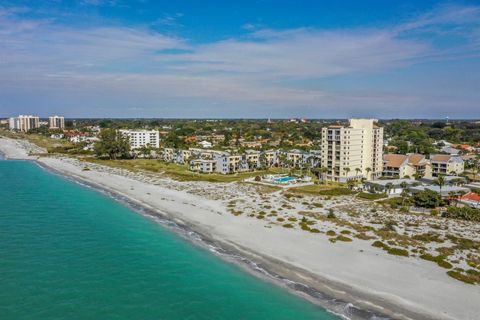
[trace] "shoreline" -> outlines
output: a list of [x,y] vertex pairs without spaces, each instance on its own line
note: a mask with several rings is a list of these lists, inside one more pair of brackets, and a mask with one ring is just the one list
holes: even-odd
[[[118,174],[108,173],[93,170],[82,172],[81,168],[61,159],[27,157],[47,170],[105,193],[140,213],[153,219],[162,219],[167,221],[165,225],[173,230],[168,221],[172,221],[184,231],[178,233],[196,245],[200,245],[212,252],[218,248],[220,252],[214,254],[227,261],[232,262],[256,276],[277,284],[302,297],[307,299],[336,314],[345,314],[352,319],[361,319],[386,316],[397,319],[476,319],[478,288],[455,282],[425,262],[418,262],[407,259],[389,256],[366,246],[324,244],[324,239],[306,234],[299,234],[292,230],[265,229],[252,219],[225,213],[219,201],[203,199],[182,191],[170,190]],[[442,299],[425,306],[425,292],[434,294]],[[344,268],[343,260],[359,268],[359,274],[350,275],[355,268]],[[324,268],[312,269],[312,262],[314,267],[320,262],[333,269]],[[331,308],[324,301],[340,302]],[[395,286],[408,286],[407,294]],[[392,276],[385,273],[391,270],[399,275]],[[163,199],[152,199],[150,192]],[[439,289],[454,289],[451,293],[447,290],[442,294]],[[431,287],[426,290],[415,290],[422,289],[423,285]],[[244,228],[251,228],[252,232],[246,232]],[[280,244],[270,243],[278,239]],[[297,250],[306,250],[307,258],[304,253]],[[231,227],[224,223],[237,224]],[[22,145],[14,144],[18,149]],[[270,242],[269,246],[262,242]],[[344,259],[347,254],[349,259]]]
[[[342,293],[347,296],[346,288],[335,287],[339,284],[329,283],[328,279],[319,279],[306,271],[270,257],[263,256],[257,252],[222,242],[189,222],[172,217],[130,197],[112,190],[102,185],[94,183],[74,175],[59,171],[37,160],[25,159],[31,161],[50,173],[92,189],[105,195],[126,206],[133,211],[156,222],[194,245],[210,252],[224,261],[235,265],[252,275],[263,280],[285,289],[291,293],[319,306],[336,316],[352,320],[375,319],[390,319],[392,315],[384,314],[377,310],[370,310],[366,308],[353,305],[352,303],[342,299],[341,295],[332,295],[333,292]],[[316,287],[303,283],[307,277],[318,283]],[[319,290],[320,285],[324,290]]]

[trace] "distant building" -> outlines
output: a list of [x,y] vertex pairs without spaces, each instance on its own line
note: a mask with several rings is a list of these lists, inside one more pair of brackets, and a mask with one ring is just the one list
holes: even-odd
[[203,140],[205,141],[201,141],[197,144],[199,145],[203,148],[210,148],[212,147],[212,143],[208,141],[207,141]]
[[131,149],[136,149],[141,148],[147,146],[153,148],[159,148],[159,143],[160,139],[159,136],[159,132],[155,130],[120,130],[121,133],[129,138],[130,146]]
[[349,119],[349,126],[344,126],[334,125],[322,129],[322,157],[321,166],[327,169],[326,178],[330,180],[343,182],[353,179],[365,178],[369,180],[382,176],[383,166],[383,128],[379,127],[375,124],[378,121],[374,119]]
[[22,131],[27,132],[40,126],[40,121],[38,116],[26,115],[18,115],[20,116],[16,117],[9,118],[9,128],[12,130],[18,130]]
[[459,156],[438,154],[439,155],[431,155],[430,159],[432,167],[432,176],[437,177],[440,175],[456,175],[460,174],[464,172],[464,163],[463,159]]
[[53,116],[51,116],[50,115],[48,125],[49,123],[49,129],[64,129],[65,127],[65,121],[63,116],[59,116],[55,115]]
[[452,147],[450,146],[445,146],[441,148],[441,152],[442,152],[452,155],[458,155],[460,152],[460,150]]

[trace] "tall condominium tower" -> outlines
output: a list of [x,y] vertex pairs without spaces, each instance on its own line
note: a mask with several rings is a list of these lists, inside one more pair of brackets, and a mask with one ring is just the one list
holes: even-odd
[[40,125],[39,117],[38,116],[26,115],[18,115],[20,116],[16,117],[9,118],[9,128],[12,130],[20,130],[26,132],[39,127]]
[[49,128],[52,129],[64,129],[65,127],[65,123],[64,118],[63,116],[59,116],[55,115],[49,117]]
[[322,157],[321,166],[323,170],[324,177],[328,180],[343,182],[350,180],[363,178],[371,180],[381,176],[383,168],[383,128],[376,126],[377,119],[349,119],[349,126],[340,126],[334,125],[322,129]]

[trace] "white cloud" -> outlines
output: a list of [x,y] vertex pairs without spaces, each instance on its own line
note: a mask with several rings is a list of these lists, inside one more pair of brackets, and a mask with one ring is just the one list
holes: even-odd
[[[336,76],[379,73],[413,65],[428,59],[452,59],[456,56],[478,56],[480,25],[474,18],[479,16],[479,7],[456,7],[448,10],[440,9],[388,29],[321,30],[308,28],[285,30],[259,29],[255,26],[243,26],[251,31],[248,37],[241,39],[234,38],[203,44],[193,44],[184,39],[169,36],[143,28],[132,28],[115,26],[82,28],[67,27],[50,20],[39,20],[20,18],[15,10],[0,9],[0,89],[12,92],[35,92],[48,98],[56,91],[66,99],[93,98],[102,92],[111,96],[110,104],[135,99],[151,104],[162,99],[196,99],[227,104],[253,104],[283,108],[317,108],[344,107],[354,112],[355,105],[368,106],[378,109],[389,105],[411,107],[430,106],[433,102],[439,105],[451,105],[453,101],[425,95],[375,91],[352,92],[328,90],[310,85],[303,88],[301,83]],[[409,35],[435,31],[453,32],[464,26],[463,19],[469,26],[467,45],[438,50],[429,40]],[[177,14],[163,17],[162,24],[171,24],[183,15]],[[167,53],[182,50],[184,53]],[[453,23],[457,28],[450,28]]]

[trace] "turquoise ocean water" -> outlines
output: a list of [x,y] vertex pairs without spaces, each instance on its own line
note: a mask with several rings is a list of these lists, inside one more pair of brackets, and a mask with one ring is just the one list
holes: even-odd
[[0,316],[2,320],[21,319],[269,319],[339,319],[321,308],[251,275],[234,265],[225,262],[209,252],[193,245],[173,232],[101,193],[50,173],[33,163],[25,161],[0,161]]

